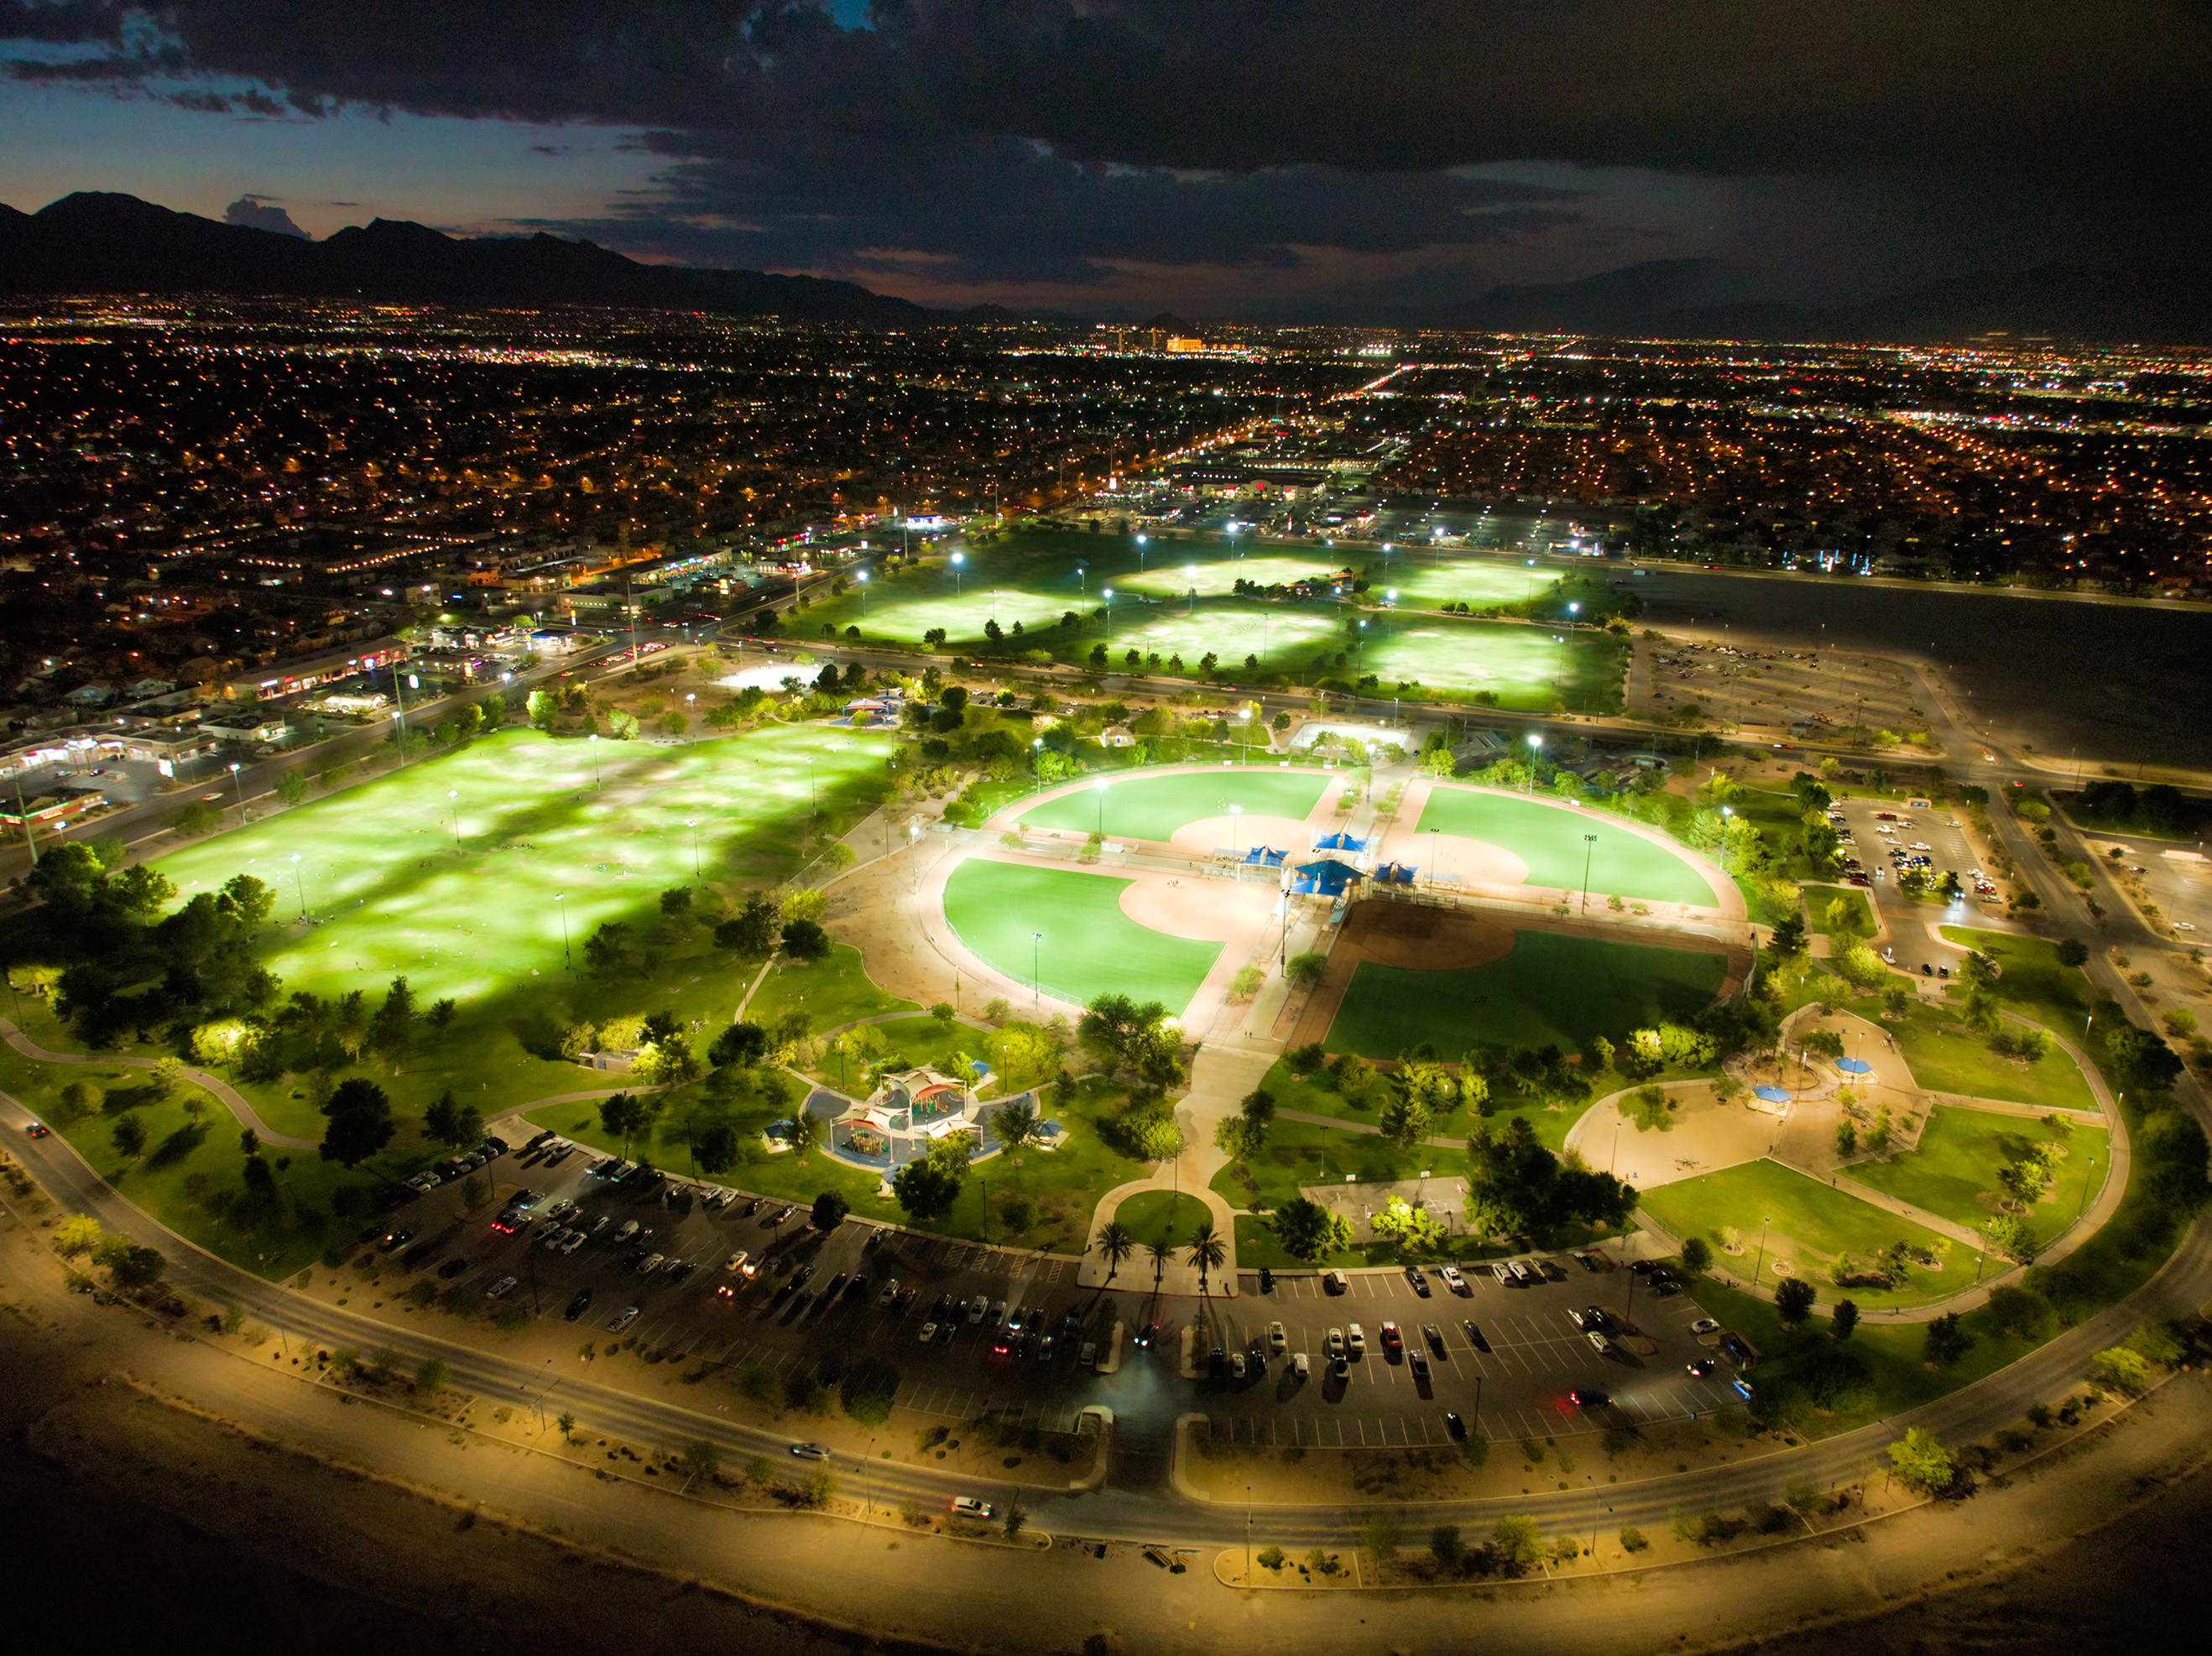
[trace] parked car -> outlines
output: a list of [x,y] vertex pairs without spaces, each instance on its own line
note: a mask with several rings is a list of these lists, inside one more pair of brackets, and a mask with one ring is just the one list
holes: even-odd
[[1354,1355],[1363,1355],[1366,1347],[1363,1325],[1356,1321],[1348,1325],[1346,1342],[1349,1352]]
[[930,1344],[936,1338],[939,1330],[939,1324],[933,1321],[924,1322],[918,1337],[918,1344]]
[[517,1286],[519,1279],[511,1274],[501,1277],[493,1283],[486,1291],[488,1298],[502,1299]]
[[1333,1295],[1340,1295],[1349,1292],[1349,1278],[1342,1270],[1332,1270],[1324,1273],[1322,1279],[1325,1292]]
[[1448,1435],[1455,1441],[1463,1441],[1468,1434],[1464,1420],[1455,1411],[1447,1411],[1444,1416],[1444,1422]]
[[650,1275],[659,1271],[666,1261],[666,1256],[658,1253],[651,1253],[635,1267],[639,1275]]
[[832,1453],[829,1447],[817,1441],[809,1441],[792,1444],[789,1452],[793,1457],[826,1462],[831,1458]]
[[1279,1319],[1269,1324],[1267,1332],[1269,1350],[1279,1356],[1287,1349],[1287,1338],[1285,1325]]
[[1295,1379],[1303,1381],[1310,1377],[1310,1365],[1308,1354],[1301,1352],[1293,1356],[1291,1365],[1291,1373]]
[[1598,1407],[1611,1404],[1610,1392],[1601,1388],[1584,1387],[1570,1392],[1570,1400],[1578,1407]]
[[573,1322],[578,1319],[589,1307],[593,1296],[593,1290],[587,1287],[579,1290],[572,1299],[564,1311],[564,1319]]
[[1717,1333],[1722,1326],[1717,1320],[1709,1317],[1698,1319],[1689,1325],[1688,1332],[1693,1336],[1700,1336],[1710,1333]]
[[1342,1358],[1346,1351],[1346,1340],[1343,1330],[1340,1327],[1332,1327],[1328,1330],[1325,1338],[1325,1353],[1331,1360]]
[[469,1260],[457,1256],[444,1262],[438,1269],[437,1275],[441,1279],[449,1281],[464,1273],[469,1267]]
[[1455,1265],[1447,1265],[1441,1269],[1440,1275],[1449,1289],[1456,1295],[1471,1295],[1471,1289],[1460,1270]]

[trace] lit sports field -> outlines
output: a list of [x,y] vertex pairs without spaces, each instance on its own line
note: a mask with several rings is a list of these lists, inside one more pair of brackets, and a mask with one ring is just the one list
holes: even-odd
[[[1202,597],[1230,595],[1238,579],[1264,585],[1291,584],[1299,579],[1330,574],[1347,566],[1347,558],[1331,552],[1310,554],[1273,547],[1231,558],[1215,544],[1163,542],[1150,546],[1146,570],[1115,578],[1112,582],[1118,592],[1124,589],[1158,598],[1181,597],[1194,590]],[[1355,571],[1366,561],[1364,555],[1348,561]]]
[[1139,925],[1124,915],[1118,904],[1127,879],[1059,869],[1039,868],[969,858],[955,868],[947,883],[944,901],[946,919],[967,949],[1016,983],[1031,983],[1033,966],[1043,990],[1079,1005],[1103,992],[1124,993],[1139,1001],[1159,1000],[1178,1016],[1183,1014],[1222,950],[1222,943],[1171,937]]
[[1508,707],[1548,707],[1555,695],[1577,711],[1613,711],[1620,701],[1617,664],[1625,646],[1601,631],[1557,632],[1540,625],[1462,620],[1405,613],[1368,618],[1362,670],[1355,652],[1352,668],[1378,677],[1386,687],[1402,681],[1451,692],[1492,691]]
[[1618,1041],[1632,1029],[1684,1017],[1708,1004],[1723,980],[1726,961],[1717,955],[1540,931],[1519,931],[1511,952],[1485,966],[1447,971],[1425,971],[1363,961],[1358,965],[1324,1043],[1328,1051],[1390,1059],[1425,1041],[1449,1060],[1477,1043],[1505,1048],[1557,1045],[1571,1052],[1597,1034]]
[[[790,873],[809,813],[809,764],[824,803],[880,778],[890,741],[848,731],[785,726],[742,737],[672,746],[554,737],[515,729],[167,855],[159,864],[185,898],[245,871],[276,888],[277,919],[295,918],[302,903],[319,925],[275,946],[264,958],[288,986],[327,995],[360,987],[378,992],[392,974],[404,973],[424,1002],[446,995],[469,1002],[562,969],[562,909],[574,951],[603,919],[646,920],[663,888],[693,884],[695,863],[708,879]],[[463,850],[456,855],[453,825],[456,804]]]
[[1401,607],[1433,610],[1446,603],[1464,602],[1474,607],[1522,603],[1547,591],[1559,573],[1548,566],[1534,568],[1494,558],[1471,558],[1447,553],[1440,558],[1425,553],[1394,555],[1386,565],[1376,558],[1372,582],[1374,594],[1395,591]]
[[[1705,877],[1683,855],[1642,837],[1598,812],[1571,810],[1507,794],[1439,786],[1431,790],[1418,825],[1419,832],[1433,831],[1498,846],[1527,864],[1528,884],[1580,892],[1584,877],[1585,852],[1589,851],[1589,890],[1594,895],[1619,895],[1622,899],[1712,907],[1717,898]],[[1595,834],[1595,846],[1586,846],[1585,834]]]
[[[1236,766],[1213,771],[1139,775],[1114,782],[1103,791],[1103,832],[1109,837],[1164,841],[1186,823],[1228,815],[1232,805],[1246,815],[1304,819],[1318,802],[1329,779],[1320,773]],[[1019,811],[1025,825],[1088,834],[1098,828],[1101,813],[1097,789],[1086,786]]]

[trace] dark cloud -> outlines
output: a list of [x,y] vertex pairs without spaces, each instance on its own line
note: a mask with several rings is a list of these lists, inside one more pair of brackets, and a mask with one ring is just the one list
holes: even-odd
[[294,222],[283,207],[264,197],[247,193],[232,203],[225,210],[225,222],[232,225],[254,227],[306,239],[309,234]]
[[[104,0],[0,0],[0,36],[82,47],[76,61],[12,64],[16,76],[124,88],[154,77],[220,79],[240,110],[323,116],[346,104],[430,115],[601,124],[638,132],[669,162],[662,200],[627,205],[600,229],[675,256],[854,270],[873,248],[924,256],[963,276],[1091,282],[1110,259],[1278,270],[1318,248],[1376,257],[1573,234],[1583,204],[1468,179],[1466,170],[1527,161],[1741,181],[1747,194],[1902,203],[1808,233],[1847,243],[1850,223],[1906,222],[1969,202],[1960,246],[2088,241],[2130,215],[2171,247],[2191,246],[2206,229],[2212,7],[2180,0],[889,0],[830,8],[817,0],[398,0],[349,7],[285,0],[172,0],[147,8]],[[1771,234],[1791,215],[1761,207]]]

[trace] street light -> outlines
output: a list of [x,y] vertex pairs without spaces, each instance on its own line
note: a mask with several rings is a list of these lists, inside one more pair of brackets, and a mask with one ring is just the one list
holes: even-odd
[[1111,601],[1114,595],[1111,586],[1103,588],[1103,595],[1105,604],[1109,632],[1109,641],[1110,645],[1113,632],[1112,624]]
[[869,579],[869,572],[864,569],[856,573],[856,581],[860,587],[863,607],[864,620],[866,615],[867,583]]
[[1042,737],[1032,740],[1034,788],[1033,797],[1041,793],[1042,777],[1041,752],[1043,743]]
[[1728,825],[1733,815],[1732,808],[1724,804],[1720,810],[1723,819],[1720,863],[1721,870],[1725,877],[1727,873]]
[[1139,550],[1141,573],[1144,568],[1145,548],[1147,543],[1147,537],[1139,532],[1134,538],[1136,546]]
[[570,951],[568,930],[566,924],[565,913],[564,894],[556,893],[554,900],[556,905],[556,911],[560,915],[563,937],[564,955],[564,968],[573,970],[573,961]]
[[964,553],[957,550],[950,554],[949,561],[953,568],[956,582],[956,600],[959,597],[961,568],[964,561]]
[[1582,912],[1586,915],[1589,891],[1590,861],[1597,838],[1595,834],[1585,834],[1583,837],[1586,845],[1584,879],[1583,883]]
[[1532,751],[1529,769],[1528,792],[1532,796],[1534,780],[1543,743],[1543,737],[1540,732],[1532,732],[1528,738]]

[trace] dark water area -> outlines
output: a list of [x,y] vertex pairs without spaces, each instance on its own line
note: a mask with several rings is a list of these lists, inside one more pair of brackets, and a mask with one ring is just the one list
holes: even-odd
[[1660,628],[1804,647],[1821,645],[1935,664],[2003,739],[2025,743],[2040,755],[2063,760],[2071,753],[2117,767],[2144,763],[2212,768],[2212,608],[2187,610],[2089,602],[1996,591],[1923,591],[1821,578],[1756,578],[1663,567],[1640,576],[1613,566],[1615,579],[1632,580],[1650,605],[1644,622]]

